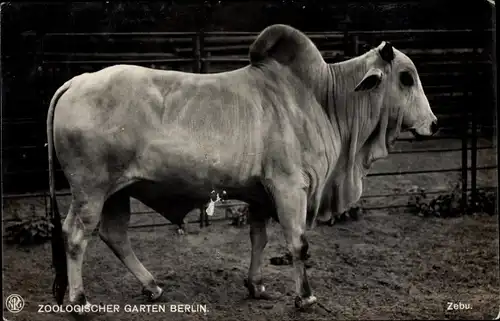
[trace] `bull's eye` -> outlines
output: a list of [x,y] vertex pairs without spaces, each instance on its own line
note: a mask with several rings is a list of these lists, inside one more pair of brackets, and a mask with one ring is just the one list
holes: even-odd
[[400,80],[403,85],[408,87],[413,86],[414,82],[412,75],[407,71],[403,71],[405,72],[401,72],[400,76]]

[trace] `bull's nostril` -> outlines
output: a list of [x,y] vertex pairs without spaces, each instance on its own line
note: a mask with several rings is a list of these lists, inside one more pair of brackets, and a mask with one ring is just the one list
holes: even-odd
[[435,122],[432,122],[431,126],[431,130],[432,134],[434,134],[439,130],[439,126],[437,122],[438,121],[433,121]]

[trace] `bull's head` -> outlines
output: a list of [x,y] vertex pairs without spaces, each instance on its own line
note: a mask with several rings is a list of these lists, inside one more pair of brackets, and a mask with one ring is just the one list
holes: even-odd
[[393,48],[391,44],[387,42],[382,42],[379,46],[366,55],[367,58],[368,70],[354,90],[358,92],[370,93],[371,105],[382,105],[391,109],[392,120],[394,124],[396,114],[401,117],[398,122],[402,130],[409,130],[416,136],[429,136],[435,134],[438,129],[436,116],[432,112],[427,98],[425,94],[418,74],[416,68],[411,59],[401,52]]
[[[409,130],[416,136],[430,136],[437,132],[437,120],[430,107],[415,66],[409,57],[392,47],[390,43],[382,42],[379,46],[356,58],[330,65],[335,79],[334,93],[335,106],[330,108],[330,119],[336,121],[335,125],[340,131],[343,138],[349,140],[342,142],[342,152],[332,177],[333,188],[328,191],[333,212],[342,212],[359,200],[362,192],[362,180],[373,161],[388,156],[388,149],[402,130]],[[329,204],[322,207],[328,211]]]

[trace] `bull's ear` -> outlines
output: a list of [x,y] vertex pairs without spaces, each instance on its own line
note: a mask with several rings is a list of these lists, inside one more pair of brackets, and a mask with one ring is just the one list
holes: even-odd
[[373,89],[377,87],[380,83],[382,79],[383,73],[380,69],[376,68],[371,68],[365,75],[359,84],[356,86],[355,91],[365,91]]

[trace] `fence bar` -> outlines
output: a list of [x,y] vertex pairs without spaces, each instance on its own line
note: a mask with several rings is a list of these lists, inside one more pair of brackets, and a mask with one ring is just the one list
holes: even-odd
[[148,224],[133,225],[131,225],[127,228],[131,229],[138,228],[157,227],[169,226],[173,225],[172,223],[168,222],[164,223]]
[[[139,57],[143,58],[146,57],[167,58],[165,59],[171,58],[175,58],[176,56],[170,53],[160,52],[109,52],[105,53],[99,52],[45,52],[43,56],[62,57],[89,57],[112,58],[135,57]],[[34,55],[38,53],[33,52],[26,52],[29,54],[33,54]]]
[[[168,222],[164,222],[166,223],[146,224],[134,225],[130,225],[129,228],[137,228],[154,227],[167,226],[171,226],[178,225]],[[214,218],[209,220],[211,221],[209,222],[220,222],[227,221],[230,219],[224,218]],[[185,224],[193,224],[200,223],[200,220],[193,220],[195,221],[189,221],[183,223]]]
[[[404,192],[406,193],[392,194],[382,194],[362,195],[360,199],[382,198],[387,197],[398,197],[417,196],[422,194],[419,192]],[[436,195],[448,193],[451,191],[449,190],[437,190],[435,191],[425,191],[426,196],[427,195]],[[489,190],[496,189],[496,187],[489,186],[485,186],[483,187],[477,188],[477,190]]]
[[[195,32],[89,32],[60,33],[54,32],[52,33],[46,33],[45,36],[126,36],[166,36],[170,37],[194,35],[197,33]],[[359,30],[350,31],[351,34],[362,35],[376,35],[383,34],[381,35],[396,34],[407,34],[444,33],[448,34],[453,33],[469,33],[473,31],[472,29],[409,29],[405,30],[371,30],[367,31]],[[246,36],[257,36],[260,32],[222,31],[211,31],[205,33],[209,36],[231,36],[235,35]],[[329,36],[332,35],[341,35],[341,32],[315,32],[303,31],[307,35]],[[34,36],[35,32],[24,32],[23,36]],[[492,33],[494,29],[485,29],[484,32]]]
[[411,206],[407,204],[401,204],[399,205],[385,205],[379,206],[363,207],[363,210],[373,210],[390,209],[394,209],[407,208]]
[[[458,168],[443,169],[429,170],[404,171],[385,172],[375,173],[369,173],[366,177],[381,176],[401,175],[414,174],[438,173],[455,172],[459,172],[461,171],[467,173],[467,171],[469,171],[473,170],[472,168],[468,167],[463,167]],[[496,164],[495,166],[487,166],[477,167],[477,170],[484,170],[495,169],[497,168]],[[462,190],[466,193],[467,189],[467,185],[465,185],[465,189]],[[467,151],[465,153],[467,156]]]
[[44,65],[51,64],[132,64],[149,63],[147,64],[154,63],[161,63],[184,62],[191,62],[194,60],[191,58],[169,58],[167,59],[161,59],[125,60],[86,60],[84,61],[80,60],[48,61],[46,60],[41,63],[46,64]]
[[[453,30],[445,29],[410,29],[406,30],[380,30],[374,31],[370,30],[366,31],[351,31],[350,34],[365,35],[379,35],[402,34],[414,34],[423,33],[421,34],[430,33],[444,33],[448,34],[453,33],[471,33],[474,29],[451,29]],[[485,29],[484,32],[493,32],[494,29]]]
[[[463,150],[460,148],[450,148],[448,149],[433,149],[426,150],[424,149],[410,150],[392,151],[388,153],[390,154],[405,154],[426,153],[435,153],[456,152],[460,152]],[[490,146],[486,146],[476,147],[476,150],[481,150],[492,149],[496,147],[492,145],[491,145]],[[472,149],[472,147],[468,147],[468,150]]]
[[[114,36],[125,36],[123,37],[132,36],[165,36],[169,37],[182,36],[186,37],[187,36],[191,36],[197,34],[194,32],[95,32],[87,33],[83,32],[67,33],[59,33],[53,32],[55,33],[46,33],[44,37],[55,37],[60,36],[64,37],[71,36],[83,36],[87,37],[92,36],[103,36],[107,37]],[[24,34],[29,35],[29,32]]]
[[[29,198],[44,197],[47,195],[46,192],[39,192],[37,193],[32,193],[12,194],[2,194],[2,198],[7,199],[16,199]],[[72,194],[69,192],[56,192],[56,196],[69,196]]]
[[[446,140],[444,139],[451,140],[464,140],[463,133],[462,132],[462,137],[458,135],[453,136],[451,135],[434,136],[430,136],[425,138],[426,141],[439,140]],[[409,138],[397,138],[396,141],[399,142],[399,141],[404,142],[413,142],[417,141],[417,139],[408,137]],[[468,132],[466,131],[465,131],[466,133]]]
[[212,57],[202,58],[203,61],[214,62],[221,62],[225,63],[230,62],[240,62],[247,63],[249,62],[248,57],[238,56],[232,56],[224,57],[220,56],[218,57]]

